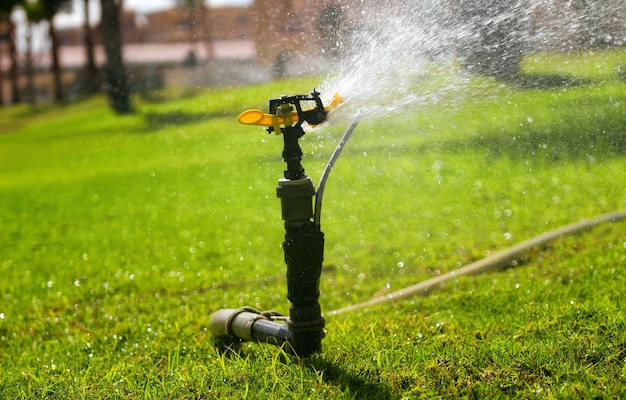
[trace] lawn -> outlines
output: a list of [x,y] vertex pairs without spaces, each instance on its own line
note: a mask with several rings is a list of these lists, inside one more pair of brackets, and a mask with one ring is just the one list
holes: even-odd
[[[250,108],[265,108],[268,98],[310,92],[321,79],[307,78],[247,87],[201,90],[191,93],[163,92],[135,97],[136,113],[116,117],[100,97],[65,106],[22,106],[0,109],[0,372],[0,398],[58,398],[333,398],[617,398],[626,396],[626,320],[623,300],[626,283],[626,222],[614,222],[534,248],[510,269],[457,279],[434,293],[336,316],[328,315],[322,354],[302,360],[270,345],[244,344],[238,353],[217,348],[207,328],[209,316],[218,309],[245,306],[288,312],[281,244],[284,233],[274,186],[282,175],[281,138],[236,123],[237,113]],[[580,55],[539,55],[526,60],[528,79],[520,86],[476,80],[475,95],[461,99],[452,107],[435,104],[391,115],[363,119],[333,170],[325,191],[322,227],[327,239],[320,302],[325,313],[444,274],[539,234],[573,222],[626,207],[626,85],[621,67],[626,64],[625,52],[595,52],[576,68]],[[305,171],[316,181],[348,122],[344,119],[308,133],[302,141]]]

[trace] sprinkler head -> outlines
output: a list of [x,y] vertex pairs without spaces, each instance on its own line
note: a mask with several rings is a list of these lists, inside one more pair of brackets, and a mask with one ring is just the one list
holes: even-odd
[[[281,127],[299,126],[305,121],[311,126],[319,125],[327,120],[329,112],[337,107],[343,102],[343,97],[336,92],[330,102],[325,107],[320,98],[320,93],[315,90],[309,95],[301,95],[283,96],[269,101],[269,113],[265,114],[262,110],[253,109],[242,112],[238,118],[239,122],[246,125],[253,125],[266,126],[268,132],[275,132],[277,135],[282,133]],[[302,108],[312,104],[308,103],[313,103],[313,107]]]

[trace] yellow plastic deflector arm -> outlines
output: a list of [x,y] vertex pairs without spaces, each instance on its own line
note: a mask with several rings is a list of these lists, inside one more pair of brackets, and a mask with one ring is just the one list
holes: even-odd
[[[276,116],[277,115],[263,113],[261,110],[256,109],[252,109],[243,112],[239,115],[238,120],[241,124],[251,125],[272,126],[277,124],[285,124],[285,118]],[[298,119],[297,114],[294,110],[291,114],[291,121],[296,122]]]

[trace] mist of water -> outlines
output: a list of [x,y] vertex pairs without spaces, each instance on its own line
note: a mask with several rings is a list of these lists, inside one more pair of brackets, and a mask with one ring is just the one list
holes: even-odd
[[[470,89],[466,65],[461,61],[472,53],[482,55],[475,50],[482,45],[485,57],[506,55],[507,51],[490,52],[489,46],[505,46],[512,57],[546,48],[568,50],[585,45],[585,41],[626,41],[626,38],[616,38],[601,32],[608,24],[620,24],[618,19],[626,13],[619,0],[578,2],[571,0],[515,0],[503,1],[475,0],[390,0],[386,1],[362,1],[343,8],[349,27],[341,31],[336,44],[340,55],[335,63],[330,63],[328,76],[319,88],[326,97],[338,92],[345,100],[340,115],[378,116],[464,98],[470,93],[481,93],[474,80]],[[504,35],[497,43],[484,43],[484,33]]]
[[[448,23],[456,20],[443,0],[426,0],[418,2],[396,2],[392,4],[364,5],[352,17],[364,21],[346,34],[338,45],[342,47],[343,55],[321,86],[322,93],[331,95],[337,92],[345,99],[344,107],[352,114],[357,113],[368,116],[397,112],[408,106],[414,107],[434,103],[466,81],[453,65],[457,42],[471,33],[462,24]],[[432,80],[435,73],[438,81],[435,85]],[[448,74],[440,75],[441,70],[446,70]]]

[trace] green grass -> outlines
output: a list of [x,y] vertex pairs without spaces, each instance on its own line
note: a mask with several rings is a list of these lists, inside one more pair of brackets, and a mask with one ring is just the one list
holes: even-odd
[[[116,117],[100,97],[73,105],[0,109],[0,398],[457,398],[618,398],[626,396],[626,319],[623,312],[626,258],[625,222],[609,224],[532,251],[515,269],[460,279],[427,297],[410,299],[328,319],[323,353],[301,361],[272,346],[248,344],[239,353],[219,352],[206,328],[210,314],[220,308],[246,306],[288,312],[282,251],[283,231],[275,185],[282,172],[281,139],[236,123],[237,113],[249,108],[265,108],[266,100],[286,93],[306,93],[320,82],[313,78],[250,87],[201,91],[191,96],[160,93],[136,101],[138,113]],[[326,235],[325,266],[321,284],[323,310],[337,309],[444,273],[535,235],[584,218],[626,207],[626,84],[614,68],[593,73],[584,65],[575,69],[577,56],[537,56],[525,64],[533,75],[568,74],[585,82],[548,88],[503,86],[492,82],[477,82],[479,95],[450,108],[435,105],[395,118],[364,119],[333,170],[326,190],[322,226]],[[345,125],[337,124],[306,136],[302,144],[307,172],[316,182]],[[623,59],[624,52],[596,53],[597,60]]]

